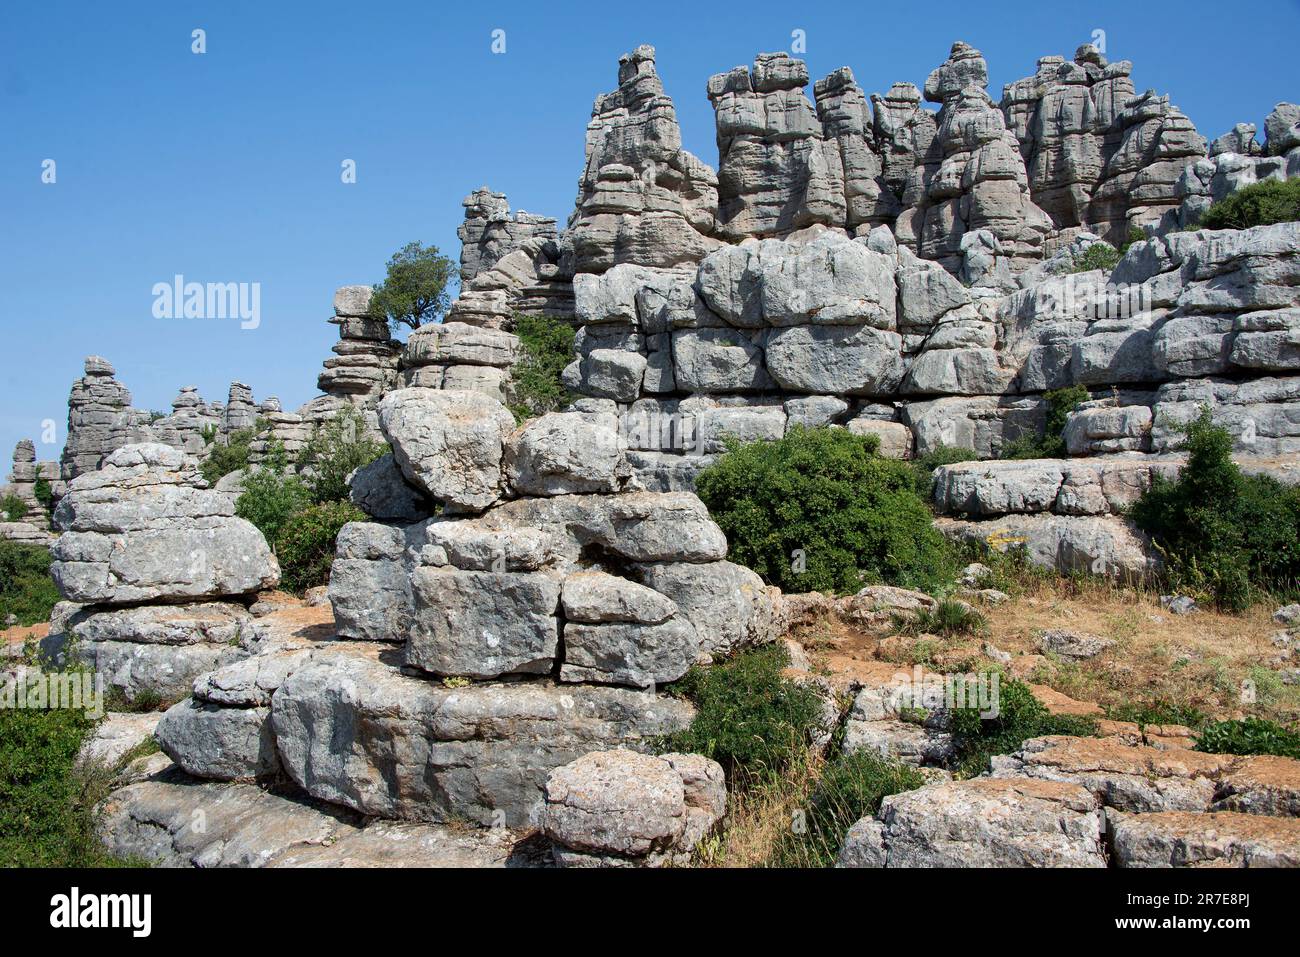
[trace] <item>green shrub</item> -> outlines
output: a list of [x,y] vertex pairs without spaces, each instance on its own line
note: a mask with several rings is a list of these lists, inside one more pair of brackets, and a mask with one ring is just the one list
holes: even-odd
[[43,547],[0,538],[0,628],[10,614],[14,615],[20,624],[26,626],[49,620],[52,609],[61,597],[49,573],[51,554]]
[[211,485],[215,485],[217,481],[226,475],[245,468],[249,465],[250,445],[260,431],[266,427],[265,423],[259,419],[258,425],[252,428],[241,429],[230,433],[225,443],[210,444],[209,456],[202,462],[200,469],[202,476]]
[[1107,717],[1112,720],[1136,723],[1140,726],[1155,725],[1182,725],[1193,729],[1203,726],[1208,720],[1207,715],[1196,707],[1177,703],[1161,698],[1146,702],[1127,702],[1106,708]]
[[94,833],[94,806],[106,793],[105,781],[76,767],[76,756],[94,724],[82,711],[70,709],[33,709],[1,708],[0,713],[0,867],[99,867],[117,863],[104,852]]
[[281,584],[288,590],[299,593],[309,588],[327,584],[335,552],[335,541],[340,529],[349,522],[368,520],[365,514],[348,502],[329,502],[310,506],[294,514],[284,523],[275,542],[275,552],[281,567]]
[[1020,681],[1003,677],[998,684],[998,716],[984,720],[975,708],[954,709],[952,729],[956,751],[956,772],[964,776],[974,776],[988,770],[990,756],[1015,752],[1027,739],[1047,735],[1094,735],[1098,729],[1095,720],[1086,717],[1053,715],[1034,696],[1028,685]]
[[1286,728],[1272,721],[1251,717],[1241,721],[1227,720],[1210,724],[1203,729],[1198,738],[1196,749],[1203,752],[1249,755],[1277,755],[1285,757],[1300,759],[1300,733]]
[[29,511],[27,504],[15,494],[10,493],[0,499],[0,520],[8,522],[20,522],[26,517]]
[[1108,243],[1101,241],[1091,243],[1075,261],[1073,266],[1070,270],[1071,273],[1081,273],[1099,269],[1109,273],[1118,263],[1121,257],[1121,253]]
[[1300,220],[1300,178],[1292,178],[1284,181],[1267,180],[1246,186],[1211,206],[1201,217],[1198,228],[1211,229],[1239,229]]
[[862,749],[849,754],[842,754],[825,767],[809,799],[794,817],[791,828],[776,842],[770,864],[782,867],[833,867],[849,828],[861,818],[875,814],[886,796],[920,788],[926,782],[918,769],[899,763],[888,761],[869,749]]
[[1120,257],[1126,254],[1131,247],[1137,243],[1142,242],[1147,240],[1147,234],[1141,227],[1135,226],[1130,226],[1127,232],[1125,241],[1119,248],[1119,253]]
[[317,426],[299,458],[299,466],[306,471],[306,482],[316,503],[347,500],[349,496],[348,477],[354,470],[370,463],[388,451],[387,445],[370,437],[367,432],[364,418],[357,409],[349,405],[345,407],[323,424]]
[[1213,425],[1208,407],[1186,428],[1188,460],[1175,481],[1158,477],[1129,512],[1134,524],[1151,535],[1165,558],[1165,575],[1174,588],[1208,594],[1220,608],[1241,611],[1264,592],[1293,593],[1300,576],[1300,492],[1265,476],[1244,476],[1231,458],[1232,438],[1225,429]]
[[933,450],[912,460],[910,464],[915,473],[917,489],[922,498],[928,501],[932,497],[934,472],[941,466],[978,460],[978,454],[973,450],[951,446],[941,445]]
[[54,508],[54,496],[51,484],[47,478],[38,475],[33,486],[33,495],[44,510],[47,516],[51,516]]
[[561,373],[574,357],[575,329],[564,319],[520,314],[516,316],[515,334],[519,337],[522,355],[511,371],[510,394],[510,408],[519,422],[559,409],[571,401],[571,395],[561,380]]
[[693,667],[670,691],[692,701],[698,711],[690,727],[658,741],[660,753],[676,752],[700,753],[721,763],[734,781],[739,770],[742,781],[780,770],[805,752],[811,732],[821,715],[821,703],[815,690],[782,677],[781,671],[790,663],[785,646],[777,644],[740,652],[727,661],[707,667]]
[[260,530],[270,544],[275,545],[281,531],[291,516],[312,504],[312,491],[301,478],[289,470],[286,456],[281,445],[273,443],[259,470],[247,472],[244,479],[244,488],[236,503],[236,515],[252,523]]
[[986,629],[987,621],[983,615],[966,603],[956,599],[947,598],[937,601],[933,607],[920,609],[911,616],[895,616],[895,626],[902,634],[932,634],[948,637],[956,637],[977,634]]
[[877,436],[858,436],[844,429],[807,429],[796,425],[783,439],[728,445],[728,452],[698,476],[696,491],[729,539],[731,560],[746,565],[787,592],[825,591],[854,592],[873,582],[928,590],[951,579],[954,568],[949,547],[932,523],[932,515],[917,490],[915,473],[906,463],[879,457]]
[[1066,456],[1067,452],[1063,435],[1069,415],[1082,403],[1089,401],[1090,395],[1086,387],[1080,384],[1044,393],[1047,408],[1044,432],[1041,437],[1023,436],[1004,444],[1000,453],[1001,459],[1017,459],[1058,458]]

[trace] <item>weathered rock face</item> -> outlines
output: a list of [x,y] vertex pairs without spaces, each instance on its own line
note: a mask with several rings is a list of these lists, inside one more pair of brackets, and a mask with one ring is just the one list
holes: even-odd
[[847,218],[844,147],[850,156],[859,195],[865,190],[864,177],[875,187],[870,150],[861,134],[865,127],[860,93],[850,74],[830,80],[822,89],[826,115],[844,136],[827,143],[817,113],[802,91],[809,79],[806,64],[783,53],[759,54],[751,68],[741,67],[711,77],[706,90],[715,110],[719,159],[719,234],[734,242],[747,237],[781,236],[814,224],[842,226]]
[[886,797],[877,818],[864,818],[853,826],[846,837],[837,864],[842,867],[1104,867],[1101,815],[1096,798],[1080,786],[1051,781],[973,779],[936,785]]
[[655,68],[655,48],[642,46],[620,58],[618,90],[596,98],[587,132],[585,168],[581,178],[575,210],[569,222],[576,272],[600,272],[620,263],[665,267],[697,260],[717,242],[711,239],[717,208],[717,178],[712,169],[681,148],[681,136],[672,101],[665,94]]
[[35,443],[28,439],[19,441],[14,450],[11,471],[6,485],[0,486],[0,500],[14,495],[22,504],[22,514],[7,517],[0,512],[0,537],[35,544],[49,545],[51,538],[49,534],[50,518],[46,505],[36,495],[38,483],[42,481],[48,485],[50,494],[56,499],[63,494],[65,486],[61,480],[59,462],[37,462]]
[[493,192],[485,186],[468,195],[462,202],[465,209],[465,219],[456,232],[462,244],[460,259],[460,278],[462,283],[468,283],[494,266],[501,259],[522,247],[527,240],[538,238],[555,241],[558,235],[555,219],[528,213],[522,210],[511,215],[509,204],[504,193]]
[[441,391],[425,388],[407,388],[390,393],[379,403],[379,422],[384,435],[394,449],[394,458],[407,480],[434,499],[455,507],[477,512],[499,499],[502,491],[502,460],[505,440],[514,427],[514,418],[500,403],[477,392]]
[[[485,824],[528,825],[540,807],[545,779],[550,770],[593,750],[618,744],[628,746],[685,726],[692,714],[686,704],[625,689],[555,684],[545,679],[523,683],[474,685],[454,689],[401,675],[396,669],[367,659],[349,658],[325,663],[313,663],[292,673],[273,697],[271,720],[281,761],[289,776],[311,795],[376,816],[416,820],[467,819]],[[404,742],[396,753],[390,745]]]
[[81,474],[99,468],[105,456],[114,450],[132,442],[148,441],[147,414],[131,408],[131,393],[115,379],[115,370],[107,360],[97,356],[90,356],[84,362],[84,375],[73,384],[68,402],[69,412],[67,433],[61,460],[62,478],[68,482]]
[[329,321],[339,327],[340,340],[332,347],[335,357],[324,361],[324,369],[317,379],[317,388],[327,396],[359,406],[373,406],[382,395],[397,386],[401,344],[391,338],[386,318],[371,316],[371,288],[366,286],[344,286],[335,291],[334,314]]
[[908,181],[902,199],[904,208],[894,228],[899,243],[957,273],[963,265],[963,237],[986,230],[997,253],[1005,256],[1012,271],[1020,271],[1042,256],[1042,244],[1053,227],[1050,219],[1031,199],[1029,181],[1016,137],[986,93],[987,67],[980,52],[960,42],[954,44],[948,60],[928,77],[925,88],[925,99],[941,104],[936,135]]
[[1300,867],[1300,821],[1293,818],[1266,818],[1256,815],[1227,812],[1200,814],[1173,811],[1142,814],[1129,814],[1107,811],[1113,859],[1118,867]]
[[556,844],[553,854],[561,866],[596,867],[657,866],[688,861],[692,849],[721,819],[727,800],[722,766],[699,755],[668,754],[658,758],[626,750],[594,752],[551,772],[546,783],[541,822],[543,833]]
[[74,479],[55,513],[55,524],[64,532],[53,548],[52,575],[65,597],[81,603],[120,604],[160,600],[170,602],[248,594],[277,584],[280,570],[261,533],[247,521],[235,517],[232,497],[207,488],[193,462],[178,451],[156,443],[121,447],[105,460],[103,469]]

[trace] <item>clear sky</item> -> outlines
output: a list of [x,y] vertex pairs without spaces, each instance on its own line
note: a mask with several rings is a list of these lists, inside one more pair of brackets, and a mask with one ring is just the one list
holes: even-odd
[[[1295,53],[1300,7],[1295,0],[1235,7],[1206,2],[975,3],[963,2],[716,3],[316,2],[48,1],[7,5],[0,26],[0,302],[0,479],[18,438],[34,438],[41,458],[55,458],[64,438],[67,392],[88,353],[109,357],[140,407],[165,410],[183,384],[222,400],[232,378],[248,382],[259,400],[274,393],[291,409],[315,395],[315,378],[338,333],[326,321],[336,285],[381,280],[387,255],[414,238],[457,256],[462,197],[484,183],[507,193],[513,207],[566,219],[572,208],[592,99],[616,85],[617,56],[643,42],[657,46],[659,71],[676,105],[686,147],[716,167],[712,111],[704,94],[707,76],[750,61],[757,52],[790,49],[792,31],[803,30],[813,78],[847,63],[867,92],[884,92],[895,79],[921,83],[959,38],[985,52],[995,100],[1006,82],[1031,74],[1041,54],[1069,55],[1101,29],[1109,58],[1133,60],[1136,89],[1165,92],[1212,138],[1244,120],[1260,125],[1276,101],[1300,99]],[[242,330],[237,319],[156,319],[152,288],[180,273],[189,281],[260,283],[261,324]],[[39,445],[44,419],[59,423],[54,444]],[[206,53],[191,52],[194,29],[206,30]],[[341,163],[356,163],[356,183],[341,182]],[[492,32],[505,30],[505,53],[492,53]],[[54,159],[56,182],[42,183],[42,163]]]

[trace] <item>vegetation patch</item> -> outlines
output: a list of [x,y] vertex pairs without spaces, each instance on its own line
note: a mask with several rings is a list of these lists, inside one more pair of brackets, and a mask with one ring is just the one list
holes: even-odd
[[1300,734],[1273,721],[1254,717],[1249,717],[1243,720],[1228,720],[1212,723],[1203,728],[1197,740],[1196,749],[1203,752],[1248,755],[1273,755],[1300,759]]
[[670,692],[691,700],[698,712],[689,728],[659,739],[659,753],[677,752],[698,753],[721,763],[732,782],[777,773],[806,752],[811,733],[821,715],[821,702],[815,690],[784,677],[781,672],[790,662],[784,645],[774,644],[740,652],[721,664],[692,668],[680,681],[671,686]]
[[860,819],[876,814],[885,796],[921,788],[926,781],[918,769],[896,762],[888,761],[869,749],[863,749],[847,754],[841,754],[825,766],[808,799],[791,817],[791,825],[776,842],[769,864],[781,867],[833,867],[849,828]]
[[907,463],[880,457],[878,436],[857,436],[845,429],[793,427],[784,438],[744,444],[729,443],[727,452],[697,479],[697,493],[730,542],[730,559],[745,565],[787,592],[830,591],[849,594],[875,582],[927,591],[951,580],[954,568],[951,548],[932,524],[933,515],[917,490],[916,473]]
[[101,769],[86,769],[76,765],[77,754],[95,725],[81,710],[1,708],[0,713],[0,867],[103,867],[123,864],[106,853],[94,835],[95,806],[108,792],[108,774]]
[[229,435],[224,443],[216,442],[215,436],[208,442],[210,450],[208,456],[200,465],[201,476],[211,485],[215,485],[222,477],[245,468],[249,465],[250,447],[257,435],[267,427],[266,421],[260,418],[254,427],[236,430]]
[[342,527],[350,522],[367,520],[367,516],[349,502],[328,502],[310,506],[292,515],[281,528],[275,542],[275,551],[281,567],[281,584],[285,588],[299,594],[309,588],[327,584],[332,563],[334,559],[336,538]]
[[1300,492],[1266,476],[1244,476],[1231,458],[1232,438],[1226,430],[1212,424],[1208,407],[1186,428],[1188,459],[1175,481],[1158,477],[1129,512],[1134,524],[1151,535],[1165,560],[1165,575],[1172,588],[1208,597],[1221,608],[1239,612],[1267,594],[1288,596],[1296,594],[1300,573]]
[[1210,229],[1240,229],[1300,220],[1300,177],[1283,180],[1267,180],[1246,186],[1211,206],[1200,219],[1197,228]]
[[1101,241],[1097,241],[1088,246],[1085,250],[1074,262],[1071,273],[1081,273],[1096,270],[1102,270],[1108,273],[1117,265],[1121,257],[1121,253],[1108,243]]
[[27,626],[48,620],[54,606],[61,598],[49,572],[51,561],[50,553],[43,547],[0,538],[0,627],[10,614],[17,618],[18,624]]
[[317,425],[310,440],[299,455],[298,467],[303,473],[313,501],[318,504],[348,500],[349,496],[348,476],[355,470],[369,464],[387,452],[388,445],[369,436],[363,415],[353,406],[345,406],[323,424]]
[[908,616],[894,615],[894,624],[899,633],[909,635],[933,634],[949,638],[979,634],[986,630],[987,624],[985,616],[965,602],[952,598],[945,598],[936,602],[933,607],[920,609]]
[[1097,722],[1090,717],[1053,715],[1034,696],[1028,685],[1020,681],[1003,677],[998,684],[998,715],[984,720],[975,708],[954,709],[952,729],[956,750],[955,773],[964,777],[975,776],[989,770],[991,756],[1015,752],[1028,739],[1048,735],[1091,736],[1097,734]]
[[511,371],[509,407],[518,422],[558,410],[571,402],[572,396],[561,380],[562,371],[574,358],[575,330],[569,322],[559,318],[519,314],[515,318],[515,333],[520,341],[522,355]]

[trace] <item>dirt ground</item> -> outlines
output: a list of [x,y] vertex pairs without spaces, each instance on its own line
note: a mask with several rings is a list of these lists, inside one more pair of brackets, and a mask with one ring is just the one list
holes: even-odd
[[[817,665],[832,677],[877,674],[884,662],[893,666],[918,664],[943,670],[980,669],[994,664],[984,647],[1012,655],[1008,670],[1014,676],[1084,702],[1095,702],[1103,707],[1160,701],[1197,708],[1213,720],[1254,715],[1288,723],[1300,719],[1300,686],[1283,684],[1278,669],[1280,650],[1269,641],[1282,628],[1271,619],[1272,606],[1258,605],[1239,616],[1203,609],[1187,615],[1175,615],[1162,608],[1157,594],[1095,582],[1054,581],[1034,584],[1007,601],[996,606],[973,602],[986,619],[986,626],[974,635],[947,639],[932,635],[906,637],[888,627],[872,633],[841,622],[821,622],[801,629],[793,636],[807,647]],[[1072,662],[1042,654],[1037,644],[1038,636],[1054,628],[1097,635],[1114,641],[1116,645],[1090,661]]]

